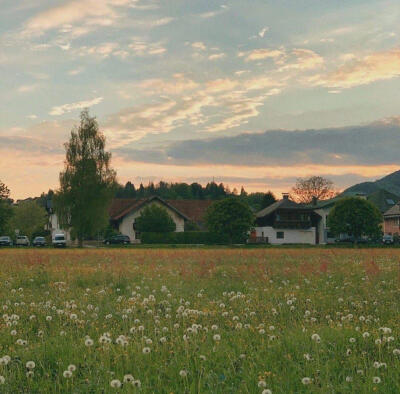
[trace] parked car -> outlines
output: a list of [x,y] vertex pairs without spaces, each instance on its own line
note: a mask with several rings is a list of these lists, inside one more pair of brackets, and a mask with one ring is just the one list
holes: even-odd
[[53,239],[52,242],[53,246],[56,247],[66,247],[66,242],[65,235],[60,233],[61,234],[55,234]]
[[0,239],[0,246],[13,246],[13,243],[12,239],[8,236],[1,236]]
[[388,234],[385,234],[382,239],[383,244],[393,244],[394,242],[393,236]]
[[38,236],[37,237],[36,236],[32,242],[32,245],[36,247],[42,247],[46,246],[46,241],[44,237]]
[[16,237],[16,246],[29,246],[30,244],[29,238],[26,236],[20,235]]
[[107,245],[114,244],[125,244],[125,245],[130,243],[130,239],[129,236],[120,234],[119,235],[115,235],[105,239],[103,242],[103,243]]

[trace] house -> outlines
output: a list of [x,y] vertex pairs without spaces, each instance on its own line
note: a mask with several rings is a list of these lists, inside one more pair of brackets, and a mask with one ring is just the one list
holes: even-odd
[[57,214],[54,211],[52,201],[50,199],[46,201],[46,210],[48,215],[48,219],[44,229],[49,231],[52,239],[54,239],[55,234],[60,234],[60,233],[64,234],[66,241],[70,243],[71,239],[70,231],[67,229],[62,228],[62,227],[59,222]]
[[129,236],[132,242],[137,242],[140,238],[140,233],[135,227],[135,220],[139,217],[142,210],[149,205],[155,204],[166,209],[168,213],[176,224],[176,232],[181,232],[185,231],[185,224],[191,222],[196,224],[200,229],[204,229],[204,220],[206,211],[213,201],[209,200],[165,200],[157,196],[153,196],[145,199],[114,199],[109,210],[111,225],[121,233]]
[[321,243],[320,234],[321,216],[312,208],[302,204],[298,204],[289,199],[289,195],[285,193],[282,200],[278,201],[256,213],[256,220],[255,235],[258,239],[262,239],[271,244],[310,244],[312,245]]
[[391,235],[399,236],[400,234],[400,202],[399,202],[393,206],[387,211],[383,214],[384,220],[384,234]]

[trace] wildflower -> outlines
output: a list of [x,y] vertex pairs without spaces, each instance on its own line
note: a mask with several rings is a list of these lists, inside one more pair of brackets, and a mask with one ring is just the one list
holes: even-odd
[[353,380],[353,378],[349,376],[347,376],[345,380],[347,381],[345,382],[352,382]]
[[199,356],[199,357],[202,361],[206,361],[206,356],[202,355]]
[[140,388],[141,386],[141,381],[139,380],[134,380],[132,383],[133,386]]
[[265,388],[266,386],[266,382],[264,380],[260,380],[258,383],[258,387],[261,388]]
[[144,353],[142,354],[147,354],[151,352],[151,349],[148,347],[144,347],[142,351]]
[[72,364],[70,364],[67,369],[71,372],[77,371],[76,370],[76,366]]
[[28,378],[32,378],[34,376],[34,372],[31,370],[30,370],[26,372],[26,377]]
[[110,382],[110,386],[113,388],[120,388],[121,386],[121,382],[119,381],[121,380],[115,379]]
[[87,338],[85,341],[85,346],[89,347],[92,346],[93,346],[94,342],[91,338]]
[[264,389],[262,392],[262,394],[272,394],[272,391],[269,389]]
[[312,379],[308,377],[304,377],[303,379],[302,377],[302,383],[305,385],[311,384],[312,383]]
[[307,353],[308,354],[304,354],[303,356],[305,360],[310,361],[312,360],[312,356],[311,355]]
[[9,333],[13,336],[16,336],[17,335],[17,331],[15,330],[13,330]]
[[382,342],[380,338],[379,338],[375,340],[375,344],[378,345],[380,345]]
[[26,364],[26,368],[30,370],[33,370],[35,367],[35,362],[33,361],[28,361]]
[[181,370],[179,373],[179,375],[183,378],[187,376],[187,371],[185,370]]
[[350,344],[351,343],[355,343],[356,341],[356,339],[352,337],[352,338],[349,339]]
[[381,383],[381,381],[380,377],[373,377],[373,383],[377,384]]
[[66,378],[71,378],[73,374],[72,373],[71,371],[67,370],[66,369],[63,373],[63,377]]
[[50,316],[46,316],[46,321],[51,321],[52,320],[52,316],[48,315]]
[[394,349],[393,352],[394,355],[400,355],[400,349]]
[[368,338],[370,336],[369,332],[365,332],[362,334],[363,338]]
[[134,378],[131,374],[128,374],[124,375],[123,381],[126,383],[133,383],[134,379]]
[[213,340],[216,341],[220,341],[221,340],[221,336],[219,334],[215,334],[213,337]]
[[316,342],[319,343],[321,340],[320,336],[318,334],[314,333],[313,335],[312,333],[311,339]]

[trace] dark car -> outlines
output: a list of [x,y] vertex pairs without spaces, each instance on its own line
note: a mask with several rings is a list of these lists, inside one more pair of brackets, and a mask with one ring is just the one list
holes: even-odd
[[124,235],[120,234],[121,235],[115,235],[107,238],[102,242],[107,245],[114,244],[125,244],[125,245],[130,243],[130,239],[129,236]]
[[13,243],[12,239],[8,236],[1,236],[0,239],[0,246],[13,246]]
[[44,237],[38,236],[36,237],[35,237],[32,243],[33,246],[38,247],[42,247],[46,246],[46,241]]

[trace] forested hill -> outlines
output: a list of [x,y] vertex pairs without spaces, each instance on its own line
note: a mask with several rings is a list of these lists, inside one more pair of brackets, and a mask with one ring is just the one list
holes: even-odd
[[230,190],[230,188],[222,183],[211,182],[204,186],[198,183],[168,183],[162,181],[156,184],[150,182],[146,187],[141,183],[137,189],[133,183],[127,182],[124,186],[119,184],[115,197],[118,198],[144,198],[156,195],[167,200],[185,199],[216,200],[231,196],[238,196],[248,203],[252,209],[256,211],[263,208],[276,200],[274,196],[271,192],[261,193],[263,192],[251,193],[247,193],[243,187],[242,187],[239,193],[236,189]]
[[344,193],[353,192],[360,192],[364,193],[368,195],[378,191],[382,189],[394,194],[400,197],[400,170],[392,173],[384,177],[373,182],[365,182],[354,185],[345,190]]

